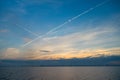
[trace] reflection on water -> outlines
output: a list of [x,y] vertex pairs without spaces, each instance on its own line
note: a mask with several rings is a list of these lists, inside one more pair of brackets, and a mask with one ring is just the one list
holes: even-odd
[[119,78],[120,74],[120,67],[1,67],[0,70],[0,80],[120,80]]

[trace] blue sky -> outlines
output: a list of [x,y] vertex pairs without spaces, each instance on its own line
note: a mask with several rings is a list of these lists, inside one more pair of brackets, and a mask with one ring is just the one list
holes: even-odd
[[[74,58],[72,57],[82,58],[91,56],[92,57],[97,57],[100,55],[104,55],[108,56],[113,55],[119,55],[120,53],[120,48],[119,50],[120,45],[119,41],[120,41],[119,33],[120,29],[119,27],[120,25],[120,9],[119,11],[120,5],[119,6],[120,1],[118,0],[106,0],[108,1],[102,0],[54,0],[1,0],[0,3],[0,11],[1,9],[0,16],[0,58],[3,59],[49,59],[70,58]],[[82,15],[77,18],[73,20],[72,19],[79,15]],[[63,26],[64,22],[68,22],[65,25],[64,24]],[[88,11],[87,14],[83,12]],[[43,36],[42,39],[38,37]],[[88,10],[92,8],[94,9],[90,10]],[[60,27],[58,26],[63,25]],[[51,32],[48,34],[46,33]]]

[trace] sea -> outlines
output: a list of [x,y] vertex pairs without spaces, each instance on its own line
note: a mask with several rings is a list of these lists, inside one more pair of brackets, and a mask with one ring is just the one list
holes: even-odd
[[78,67],[0,67],[0,80],[120,80],[120,69],[119,65],[117,68],[117,66],[115,67],[111,66],[107,67],[99,66],[78,66],[80,67],[76,66]]

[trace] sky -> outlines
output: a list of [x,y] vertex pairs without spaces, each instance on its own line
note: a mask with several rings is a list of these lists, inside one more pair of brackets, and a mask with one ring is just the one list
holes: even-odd
[[91,57],[112,56],[120,56],[120,9],[119,0],[0,0],[0,59],[26,60],[46,60],[50,59],[54,60],[64,58],[62,59],[83,58]]

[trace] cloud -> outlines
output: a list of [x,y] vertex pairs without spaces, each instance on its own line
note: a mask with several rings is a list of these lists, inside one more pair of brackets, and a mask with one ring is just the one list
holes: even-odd
[[40,50],[40,52],[44,52],[47,53],[52,51],[44,50]]
[[31,41],[31,39],[29,38],[25,38],[27,37],[23,38],[23,40],[25,43]]
[[22,1],[22,3],[31,4],[31,5],[36,4],[46,4],[46,3],[59,5],[63,2],[62,1],[54,0],[34,0],[28,1],[30,0],[24,0],[26,1]]
[[61,52],[54,54],[54,53],[47,55],[39,55],[41,56],[35,55],[28,58],[29,59],[44,59],[42,60],[47,59],[58,59],[65,58],[63,59],[77,58],[81,58],[94,57],[109,56],[116,55],[120,56],[119,52],[120,54],[120,48],[113,48],[115,49],[112,48],[110,49],[89,49],[81,50],[77,50],[71,51],[73,50],[66,52]]
[[48,47],[51,49],[53,48],[50,48],[51,47],[55,48],[56,50],[56,48],[61,49],[62,49],[76,45],[78,43],[84,45],[82,44],[87,45],[88,45],[88,41],[90,43],[91,42],[95,42],[96,44],[100,44],[96,42],[100,40],[99,39],[103,41],[104,43],[104,40],[100,38],[102,38],[102,36],[108,36],[109,34],[114,32],[114,30],[109,29],[111,28],[100,29],[102,28],[98,29],[87,30],[83,32],[77,32],[70,34],[69,34],[62,36],[50,37],[46,37],[41,40],[36,41],[32,46],[34,46],[34,47],[42,45],[42,47],[46,46],[47,49]]
[[51,59],[56,60],[54,59],[59,59],[63,58],[64,59],[79,58],[83,58],[92,57],[92,58],[94,57],[109,56],[120,56],[120,48],[111,48],[107,49],[103,48],[99,49],[91,49],[75,50],[76,49],[67,51],[56,52],[58,53],[51,51],[53,52],[46,50],[28,49],[25,51],[23,52],[19,50],[21,49],[13,48],[7,48],[4,52],[4,54],[2,58],[3,59],[19,59],[34,60],[44,60]]
[[[14,0],[16,1],[13,0],[13,4],[15,1],[15,5],[13,5],[8,7],[6,4],[7,3],[12,3],[8,1],[4,2],[3,0],[2,4],[5,5],[1,8],[3,8],[1,12],[3,12],[5,13],[1,16],[0,14],[1,18],[0,21],[5,22],[7,22],[7,24],[11,24],[18,23],[19,20],[20,22],[21,16],[21,15],[25,15],[27,12],[25,6],[26,5],[20,2],[21,1],[23,0],[16,0],[18,1]],[[5,9],[4,10],[4,8],[5,8]]]
[[[118,36],[117,35],[113,36],[118,30],[116,28],[112,27],[108,26],[110,27],[99,27],[92,29],[94,28],[87,29],[82,31],[82,30],[78,32],[74,32],[69,34],[57,36],[46,36],[41,39],[37,40],[36,42],[31,44],[31,45],[24,48],[22,47],[18,49],[16,48],[8,48],[3,52],[4,54],[3,58],[6,59],[28,59],[32,60],[45,59],[58,59],[65,58],[63,59],[78,58],[96,57],[104,56],[119,55],[120,55],[120,48],[117,46],[115,46],[119,40]],[[26,42],[30,41],[31,39],[25,37],[25,38],[22,39]],[[111,35],[112,33],[112,37]]]
[[[52,29],[42,36],[46,36],[61,28],[65,25],[80,17],[84,15],[85,14],[86,14],[91,11],[98,7],[102,6],[103,4],[107,3],[107,0],[103,2],[98,4],[94,7],[90,8],[91,9],[86,10],[78,15],[68,20],[56,27]],[[33,42],[34,42],[42,37],[40,36],[38,36],[38,37],[27,43],[22,46],[24,47],[32,43]],[[48,1],[50,0],[46,0]]]
[[[4,57],[2,58],[9,59],[34,59],[59,59],[63,58],[67,59],[74,58],[79,58],[96,57],[104,56],[119,55],[120,53],[120,48],[116,46],[116,47],[113,45],[117,44],[119,43],[114,43],[120,40],[118,39],[120,38],[116,38],[117,36],[108,37],[112,34],[115,33],[116,33],[117,30],[111,27],[104,27],[100,28],[93,28],[78,32],[73,32],[73,33],[60,36],[47,36],[43,38],[38,40],[33,44],[30,45],[30,46],[23,48],[18,48],[20,49],[14,48],[7,48],[4,52]],[[27,42],[31,40],[32,39],[27,38],[23,38],[24,41]],[[113,47],[114,46],[114,49]]]
[[20,57],[20,53],[19,49],[15,48],[7,48],[3,54],[3,57],[1,58],[6,59],[18,59]]
[[0,29],[0,33],[5,33],[10,31],[6,29],[2,29],[1,31]]
[[105,45],[105,43],[107,47],[108,44],[106,44],[108,42],[112,45],[111,46],[115,44],[116,43],[112,43],[110,42],[117,41],[120,39],[115,39],[115,35],[114,38],[114,39],[108,36],[111,34],[117,31],[113,28],[108,27],[110,28],[108,28],[99,28],[88,30],[81,32],[77,32],[69,34],[62,36],[46,37],[45,37],[42,39],[37,41],[29,47],[32,51],[27,50],[29,51],[28,52],[24,54],[28,54],[26,55],[26,59],[55,59],[66,58],[64,59],[73,58],[80,58],[93,57],[106,56],[115,55],[119,55],[120,51],[120,48],[118,47],[114,48],[110,47],[112,48],[107,48],[101,47],[101,45],[103,46]]

